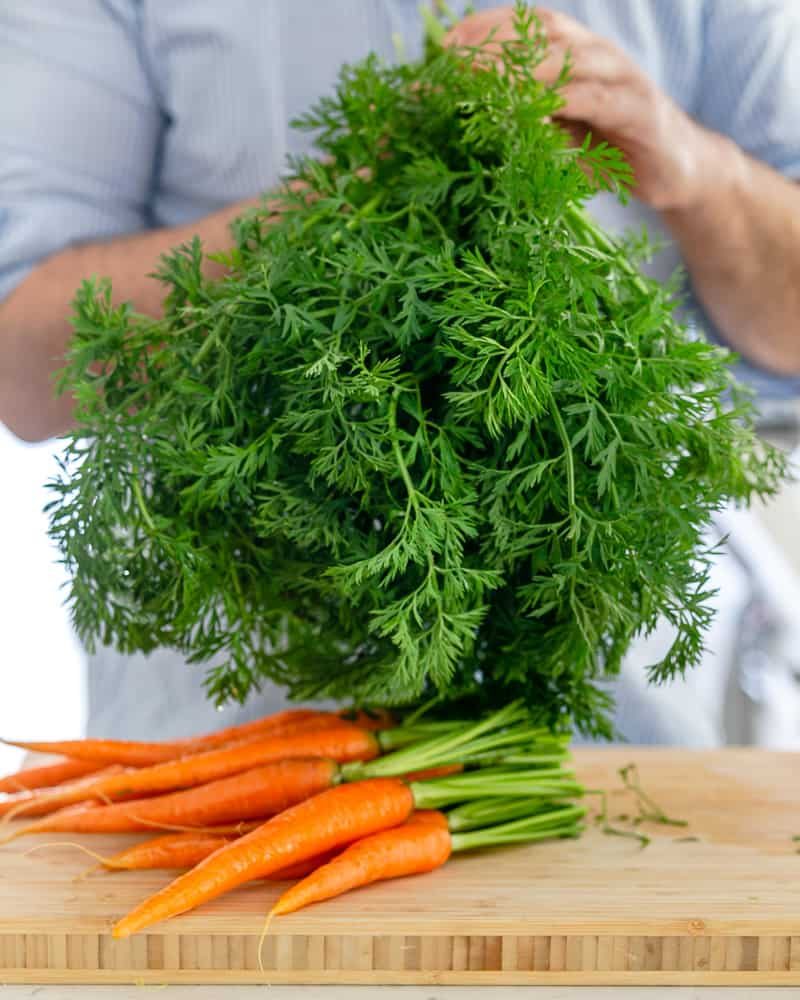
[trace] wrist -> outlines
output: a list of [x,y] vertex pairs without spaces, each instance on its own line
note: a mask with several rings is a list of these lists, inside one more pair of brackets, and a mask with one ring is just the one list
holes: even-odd
[[704,128],[682,112],[683,127],[674,131],[675,164],[678,181],[658,208],[667,223],[679,224],[683,218],[705,212],[716,203],[730,204],[731,196],[744,184],[747,171],[747,157],[737,145],[727,137]]

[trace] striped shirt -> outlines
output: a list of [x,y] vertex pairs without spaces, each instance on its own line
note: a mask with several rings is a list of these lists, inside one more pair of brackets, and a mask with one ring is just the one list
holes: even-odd
[[[71,244],[103,240],[156,227],[190,223],[231,202],[256,194],[276,184],[289,154],[308,151],[308,136],[290,130],[287,123],[333,86],[340,65],[374,50],[392,59],[394,36],[403,37],[409,55],[419,52],[421,29],[417,0],[0,0],[0,298],[8,294],[39,261]],[[704,125],[732,137],[745,150],[790,177],[800,180],[800,0],[548,0],[548,6],[570,14],[621,45],[677,103]],[[205,709],[200,695],[187,699],[183,674],[172,676],[162,653],[138,664],[138,687],[127,689],[130,660],[105,654],[105,669],[94,673],[92,706],[127,703],[125,711],[104,715],[101,727],[108,732],[143,732],[141,720],[165,733],[197,727]],[[657,216],[635,203],[624,208],[608,196],[599,196],[592,207],[602,224],[615,231],[647,225],[654,235],[666,238]],[[782,379],[743,365],[743,373],[765,397],[800,393],[800,379]],[[651,266],[657,277],[668,278],[680,261],[669,242]],[[714,329],[689,291],[689,308],[709,335],[724,341],[724,332]],[[150,687],[155,704],[133,711]]]

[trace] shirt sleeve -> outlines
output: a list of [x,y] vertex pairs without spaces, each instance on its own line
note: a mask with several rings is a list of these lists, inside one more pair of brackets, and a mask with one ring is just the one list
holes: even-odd
[[745,151],[793,179],[800,179],[800,5],[793,0],[738,0],[733,5],[723,0],[706,0],[706,15],[704,23],[704,61],[698,105],[697,118],[703,125],[730,136]]
[[160,112],[137,48],[136,4],[131,0],[0,0],[0,300],[8,295],[38,262],[70,245],[106,239],[143,230],[149,226],[149,204],[162,125]]
[[[800,3],[795,0],[738,0],[733,4],[723,0],[706,0],[704,62],[696,118],[707,127],[730,137],[749,154],[794,180],[800,180]],[[800,378],[773,374],[744,359],[739,363],[737,374],[754,389],[760,398],[784,399],[800,395]],[[716,341],[725,343],[724,332],[717,329],[695,299],[698,324]]]

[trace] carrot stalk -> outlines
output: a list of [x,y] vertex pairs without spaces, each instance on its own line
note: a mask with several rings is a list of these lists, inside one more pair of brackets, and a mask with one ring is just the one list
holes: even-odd
[[51,764],[19,771],[13,774],[0,778],[0,793],[14,793],[55,786],[67,781],[78,779],[99,770],[101,765],[92,762],[74,759],[67,759]]
[[409,787],[397,779],[376,779],[332,788],[281,813],[253,832],[219,850],[144,902],[116,924],[113,930],[114,937],[123,938],[153,924],[187,911],[248,881],[269,876],[280,869],[342,846],[369,834],[398,825],[407,819],[415,805]]
[[102,832],[130,832],[149,827],[184,826],[208,826],[271,816],[330,787],[337,778],[337,765],[330,760],[316,758],[278,761],[243,773],[185,790],[141,800],[126,801],[88,809],[77,813],[57,812],[15,832],[14,836],[46,832],[97,833]]

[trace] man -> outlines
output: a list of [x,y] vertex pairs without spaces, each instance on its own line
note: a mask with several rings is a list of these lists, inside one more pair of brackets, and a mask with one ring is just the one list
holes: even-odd
[[[60,0],[0,0],[0,319],[0,418],[22,438],[38,441],[69,426],[71,400],[53,398],[51,380],[68,337],[68,304],[81,279],[93,273],[111,276],[118,298],[133,300],[141,312],[157,312],[163,290],[149,275],[160,253],[198,232],[210,251],[228,244],[227,224],[252,199],[278,182],[287,154],[308,150],[308,137],[287,131],[287,122],[332,86],[339,66],[374,49],[391,58],[396,35],[413,56],[422,38],[416,0]],[[579,139],[588,130],[623,149],[635,170],[637,202],[625,210],[606,195],[596,200],[595,214],[609,229],[646,225],[672,244],[654,263],[654,273],[666,279],[682,257],[689,270],[695,310],[706,330],[742,353],[745,374],[765,393],[789,394],[800,388],[800,189],[792,182],[800,178],[800,4],[774,0],[552,0],[539,11],[552,48],[539,71],[545,80],[555,79],[568,52],[573,63],[561,118]],[[209,724],[197,677],[167,652],[133,662],[104,650],[90,669],[90,727],[119,735],[174,732]],[[455,44],[509,37],[514,9],[483,3],[450,32]]]

